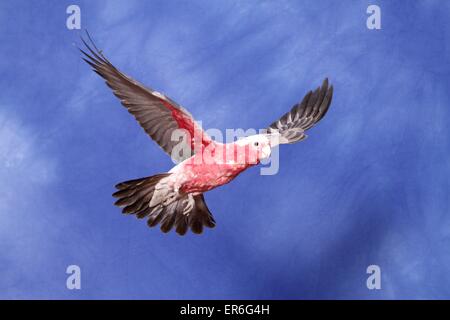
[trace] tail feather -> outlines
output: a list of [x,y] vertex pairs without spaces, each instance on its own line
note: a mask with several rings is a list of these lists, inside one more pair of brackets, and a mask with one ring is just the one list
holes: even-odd
[[175,222],[176,228],[176,232],[181,235],[185,235],[189,227],[189,223],[188,218],[186,215],[180,214],[178,215],[177,216]]
[[193,233],[197,234],[201,234],[203,231],[203,227],[214,228],[215,226],[215,221],[211,213],[206,205],[203,194],[194,196],[195,205],[187,214],[183,214],[184,205],[181,209],[178,209],[178,213],[174,223],[176,227],[176,232],[181,235],[185,235],[189,227],[190,227]]
[[173,208],[177,206],[173,203],[167,207],[164,213],[164,215],[161,221],[161,225],[160,229],[165,233],[169,232],[173,227],[175,222],[176,216],[175,208]]
[[148,199],[150,200],[153,194],[155,185],[163,178],[171,174],[160,174],[149,177],[131,180],[120,183],[116,185],[116,188],[120,190],[116,192],[112,196],[119,199],[115,202],[115,206],[124,207],[122,211],[124,213],[135,213],[144,207],[146,203],[145,201]]
[[163,213],[164,209],[163,207],[159,207],[155,210],[156,209],[150,209],[151,214],[150,215],[147,221],[147,225],[150,227],[153,227],[157,225],[162,219],[164,215]]
[[126,214],[135,214],[137,218],[143,218],[148,217],[147,223],[149,227],[153,227],[159,224],[162,231],[166,233],[175,227],[175,231],[180,235],[184,235],[190,227],[193,233],[199,234],[203,232],[203,227],[213,228],[215,225],[215,221],[205,202],[203,194],[193,196],[194,204],[189,211],[189,195],[180,195],[180,198],[172,202],[165,206],[161,205],[150,207],[150,203],[152,199],[157,183],[162,179],[171,174],[160,174],[154,176],[126,181],[115,185],[118,190],[112,195],[118,199],[114,204],[123,208],[122,212]]
[[166,176],[169,174],[161,174],[159,175],[155,175],[151,177],[147,177],[136,179],[126,181],[116,184],[116,186],[115,187],[120,190],[129,189],[135,189],[135,187],[142,183],[151,178],[156,179],[161,176]]
[[203,226],[210,228],[215,228],[215,221],[205,202],[203,194],[201,194],[194,197],[195,205],[192,212],[189,216],[189,224],[193,232],[197,234],[201,234],[203,230]]

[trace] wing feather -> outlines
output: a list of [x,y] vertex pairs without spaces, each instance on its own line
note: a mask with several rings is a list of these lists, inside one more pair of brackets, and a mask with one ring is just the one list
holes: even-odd
[[[111,64],[110,62],[96,46],[88,34],[91,46],[83,38],[82,40],[87,50],[80,50],[84,56],[83,60],[89,64],[97,74],[99,74],[105,81],[108,87],[112,89],[113,93],[136,119],[145,132],[154,140],[170,155],[174,146],[180,142],[171,140],[173,131],[180,129],[184,129],[189,135],[189,140],[192,155],[196,149],[194,145],[194,137],[201,137],[201,146],[205,147],[214,141],[212,140],[195,121],[190,113],[171,99],[156,91],[143,85],[130,77],[124,74]],[[189,157],[188,153],[184,158]]]
[[306,136],[305,131],[311,128],[322,119],[328,110],[331,103],[333,92],[333,86],[329,86],[328,79],[325,79],[320,87],[314,91],[310,91],[306,94],[301,102],[293,106],[291,110],[284,115],[278,120],[274,122],[268,127],[267,132],[272,133],[276,132],[280,134],[280,143],[294,143],[303,140]]

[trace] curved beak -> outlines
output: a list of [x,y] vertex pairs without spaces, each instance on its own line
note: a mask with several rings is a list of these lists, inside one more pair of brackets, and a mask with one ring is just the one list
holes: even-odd
[[270,133],[266,134],[267,139],[268,138],[270,145],[272,148],[277,146],[283,142],[280,141],[281,137],[280,133],[276,132],[272,133]]
[[263,159],[268,158],[271,154],[271,147],[270,145],[266,145],[262,148],[261,153],[261,159]]

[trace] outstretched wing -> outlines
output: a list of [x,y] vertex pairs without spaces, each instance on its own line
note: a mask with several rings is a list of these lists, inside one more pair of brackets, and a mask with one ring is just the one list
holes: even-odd
[[[112,89],[114,94],[134,117],[149,136],[154,140],[170,155],[177,161],[183,160],[189,157],[200,147],[205,147],[210,144],[212,140],[195,121],[188,111],[166,96],[145,86],[116,69],[95,45],[88,34],[90,42],[93,46],[88,45],[84,39],[81,39],[89,52],[79,49],[84,55],[83,60],[87,62],[93,69],[98,74],[105,79],[107,85]],[[191,152],[186,152],[182,155],[172,155],[173,147],[181,142],[182,137],[183,141],[187,141]],[[188,135],[183,137],[177,136],[180,140],[172,141],[172,133],[178,129],[184,130]]]
[[305,131],[313,126],[324,117],[331,103],[333,92],[333,86],[328,86],[328,79],[325,79],[321,87],[317,88],[314,92],[311,91],[306,94],[301,103],[294,105],[292,109],[278,120],[271,124],[267,130],[268,133],[279,133],[279,143],[281,144],[294,143],[303,140],[306,136]]

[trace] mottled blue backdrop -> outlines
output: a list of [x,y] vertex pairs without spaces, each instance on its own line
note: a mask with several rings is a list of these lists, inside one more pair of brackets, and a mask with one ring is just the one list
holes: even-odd
[[[449,1],[323,1],[0,1],[0,298],[190,298],[239,298],[344,299],[450,298],[450,142],[450,23]],[[264,128],[328,76],[336,89],[330,111],[305,142],[281,147],[280,172],[274,176],[261,176],[257,167],[245,172],[232,183],[205,194],[218,226],[200,236],[165,234],[130,216],[121,215],[111,196],[116,182],[167,171],[173,163],[144,133],[94,72],[81,59],[77,48],[81,31],[66,29],[66,7],[73,3],[81,7],[82,28],[88,29],[110,60],[125,72],[180,102],[207,128]],[[373,263],[382,267],[382,290],[368,290],[366,268]],[[81,290],[66,289],[66,266],[73,264],[81,266]],[[380,5],[382,30],[370,30],[366,28],[367,6],[373,4]]]

